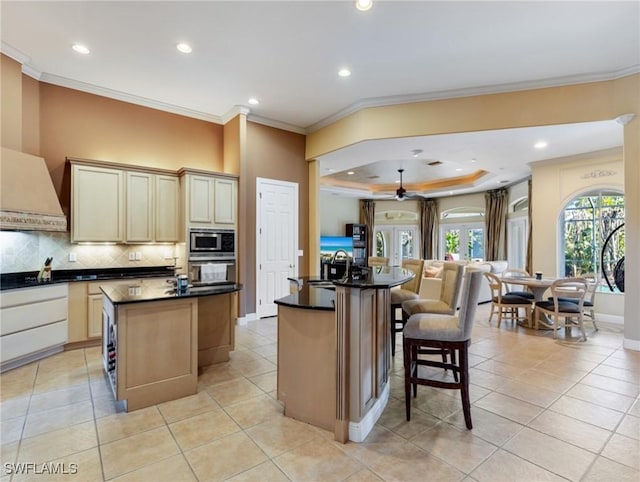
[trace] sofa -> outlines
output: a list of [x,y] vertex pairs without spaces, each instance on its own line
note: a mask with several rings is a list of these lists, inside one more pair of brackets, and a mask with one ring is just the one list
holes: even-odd
[[[425,260],[422,283],[419,295],[419,299],[439,299],[442,281],[440,277],[441,269],[444,261],[440,260]],[[465,269],[473,269],[492,273],[499,276],[508,268],[508,261],[467,261],[461,260],[452,262],[464,265]],[[483,276],[478,299],[478,303],[482,303],[491,301],[491,291],[487,279]]]

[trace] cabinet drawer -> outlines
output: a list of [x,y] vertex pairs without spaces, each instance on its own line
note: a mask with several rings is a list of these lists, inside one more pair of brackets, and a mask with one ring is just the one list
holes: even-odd
[[3,362],[11,360],[15,358],[33,353],[58,345],[64,344],[67,339],[67,319],[44,326],[7,335],[0,338],[0,361]]
[[4,291],[0,293],[0,307],[3,308],[59,298],[66,298],[68,293],[68,285],[64,283],[46,286],[22,288],[16,290]]
[[2,318],[0,322],[0,335],[4,336],[8,334],[30,329],[36,327],[67,319],[67,313],[68,303],[66,298],[51,300],[6,308],[2,309]]

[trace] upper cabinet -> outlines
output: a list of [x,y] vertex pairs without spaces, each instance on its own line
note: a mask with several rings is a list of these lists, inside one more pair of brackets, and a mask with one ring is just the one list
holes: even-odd
[[214,182],[214,188],[215,192],[214,199],[214,223],[219,225],[224,224],[232,225],[236,223],[237,185],[237,180],[224,178],[216,178]]
[[141,172],[134,172],[128,171],[126,174],[126,242],[152,242],[154,239],[154,187],[155,175]]
[[71,237],[71,242],[123,242],[125,238],[124,197],[124,174],[122,170],[106,168],[88,165],[73,164],[71,178],[72,187],[71,200],[71,220],[72,224]]
[[87,161],[72,159],[71,217],[72,223],[71,242],[112,242],[129,243],[178,242],[180,237],[179,220],[179,180],[177,175],[165,174],[164,171],[148,172],[143,170],[106,168]]
[[161,175],[156,175],[155,180],[155,242],[176,242],[180,239],[179,226],[179,221],[180,217],[179,210],[180,205],[179,198],[179,180],[177,176]]
[[237,195],[237,178],[214,175],[206,175],[199,172],[192,172],[181,170],[182,179],[181,184],[183,190],[184,210],[186,228],[193,227],[216,227],[233,228],[236,223]]

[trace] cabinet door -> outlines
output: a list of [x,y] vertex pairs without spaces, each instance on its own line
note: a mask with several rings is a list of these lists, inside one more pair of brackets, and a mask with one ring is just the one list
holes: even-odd
[[159,175],[156,176],[155,207],[155,240],[158,242],[177,242],[179,239],[179,230],[178,226],[179,214],[179,182],[177,177]]
[[103,295],[99,294],[94,295],[88,295],[87,332],[88,338],[96,338],[102,336],[102,321]]
[[80,165],[73,165],[72,172],[72,196],[71,209],[72,229],[71,238],[72,242],[124,242],[124,173],[120,170]]
[[213,212],[214,190],[214,181],[212,177],[193,175],[189,175],[189,222],[197,224],[207,224],[212,225],[214,220]]
[[214,212],[215,224],[235,224],[236,220],[236,208],[237,198],[236,191],[237,181],[232,179],[215,179],[215,195]]
[[154,231],[153,201],[154,181],[154,174],[138,172],[126,172],[126,203],[127,207],[126,212],[126,242],[149,242],[153,241]]

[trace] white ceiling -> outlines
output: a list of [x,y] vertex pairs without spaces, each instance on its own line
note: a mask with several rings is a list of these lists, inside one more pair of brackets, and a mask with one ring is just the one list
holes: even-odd
[[[125,2],[115,1],[33,2],[4,0],[0,3],[2,51],[23,63],[25,72],[41,80],[221,123],[240,106],[247,106],[252,120],[308,133],[360,107],[615,78],[640,71],[640,1],[494,2],[376,1],[369,12],[356,11],[352,1],[273,1]],[[379,174],[396,178],[398,166],[406,166],[406,180],[416,183],[425,172],[410,169],[412,149],[423,149],[423,158],[442,160],[453,171],[475,157],[480,168],[491,171],[493,181],[527,176],[527,162],[621,145],[621,130],[611,123],[553,127],[361,143],[321,158],[322,169],[356,167],[388,160]],[[531,151],[531,140],[546,137],[550,144],[545,152]],[[85,43],[92,54],[83,57],[70,49],[74,42]],[[193,45],[193,54],[180,54],[174,46],[183,40]],[[339,78],[336,71],[345,66],[353,72],[350,78]],[[248,106],[247,100],[254,95],[260,100],[259,106]]]

